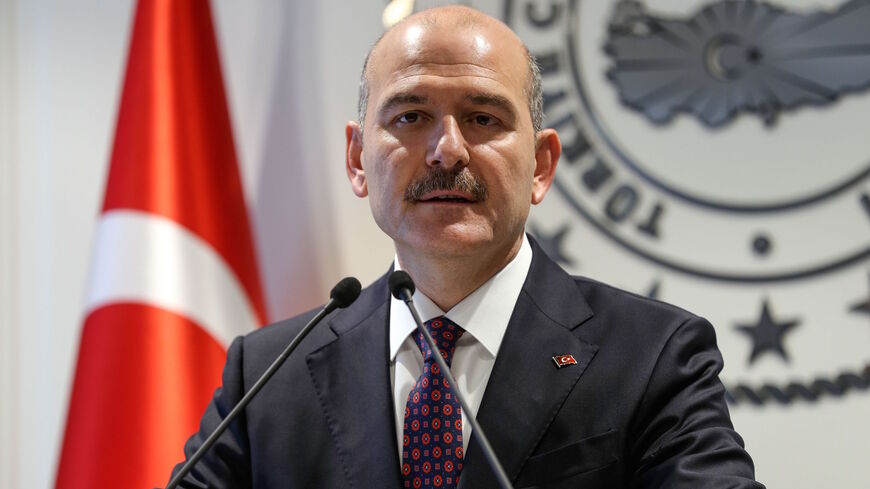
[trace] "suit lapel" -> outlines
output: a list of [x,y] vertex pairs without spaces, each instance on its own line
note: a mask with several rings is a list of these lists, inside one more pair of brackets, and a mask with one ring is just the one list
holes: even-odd
[[308,367],[342,463],[336,470],[343,470],[350,483],[348,487],[397,489],[401,483],[396,440],[388,356],[388,319],[389,295],[386,288],[386,281],[383,277],[365,290],[354,305],[337,315],[330,325],[337,336],[336,340],[313,352],[307,357]]
[[[477,418],[509,477],[515,481],[525,462],[534,450],[564,401],[596,353],[597,347],[578,338],[574,330],[592,316],[592,311],[578,290],[573,279],[547,257],[532,240],[534,253],[531,267],[508,326],[478,413]],[[482,487],[494,487],[494,478],[477,441],[472,434],[458,489],[474,489]],[[561,369],[556,367],[553,355],[572,354],[578,363]]]

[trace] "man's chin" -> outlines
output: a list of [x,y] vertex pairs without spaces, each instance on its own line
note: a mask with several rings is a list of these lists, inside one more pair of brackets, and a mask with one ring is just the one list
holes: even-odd
[[480,255],[484,255],[492,251],[496,244],[493,233],[485,226],[456,223],[448,226],[433,226],[415,233],[404,241],[405,252],[446,258],[453,257],[464,257]]

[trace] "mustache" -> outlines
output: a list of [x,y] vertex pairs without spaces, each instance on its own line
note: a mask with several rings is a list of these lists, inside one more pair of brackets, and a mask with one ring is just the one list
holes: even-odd
[[481,202],[487,199],[488,194],[486,185],[483,180],[472,173],[467,167],[463,166],[448,170],[438,167],[431,168],[424,176],[410,184],[404,192],[404,201],[420,201],[426,194],[436,191],[452,191],[468,193],[472,196],[472,201]]

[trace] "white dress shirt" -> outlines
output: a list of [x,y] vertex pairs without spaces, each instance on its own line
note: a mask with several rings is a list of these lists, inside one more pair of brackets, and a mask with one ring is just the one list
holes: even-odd
[[[518,255],[493,277],[451,309],[445,313],[427,297],[418,290],[412,295],[423,322],[444,315],[461,327],[467,332],[458,340],[451,365],[451,372],[455,378],[459,389],[469,405],[471,413],[462,412],[463,454],[467,451],[472,428],[467,421],[469,415],[476,416],[479,407],[509,321],[531,264],[532,251],[525,234]],[[422,372],[423,360],[421,352],[411,334],[416,328],[413,318],[404,302],[392,297],[390,308],[390,339],[391,373],[399,456],[401,462],[404,412],[409,394]],[[395,269],[400,269],[398,260],[394,260]]]

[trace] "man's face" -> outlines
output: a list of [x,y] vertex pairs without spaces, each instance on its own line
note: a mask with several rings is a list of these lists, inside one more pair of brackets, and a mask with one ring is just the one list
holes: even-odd
[[388,34],[369,59],[369,98],[363,133],[352,122],[348,127],[348,173],[357,196],[369,196],[373,216],[381,229],[393,239],[401,255],[402,250],[445,256],[479,253],[486,250],[509,250],[518,246],[531,203],[538,203],[548,188],[553,175],[539,175],[539,144],[533,129],[527,102],[528,67],[522,45],[505,29],[496,26],[443,28],[413,24]]

